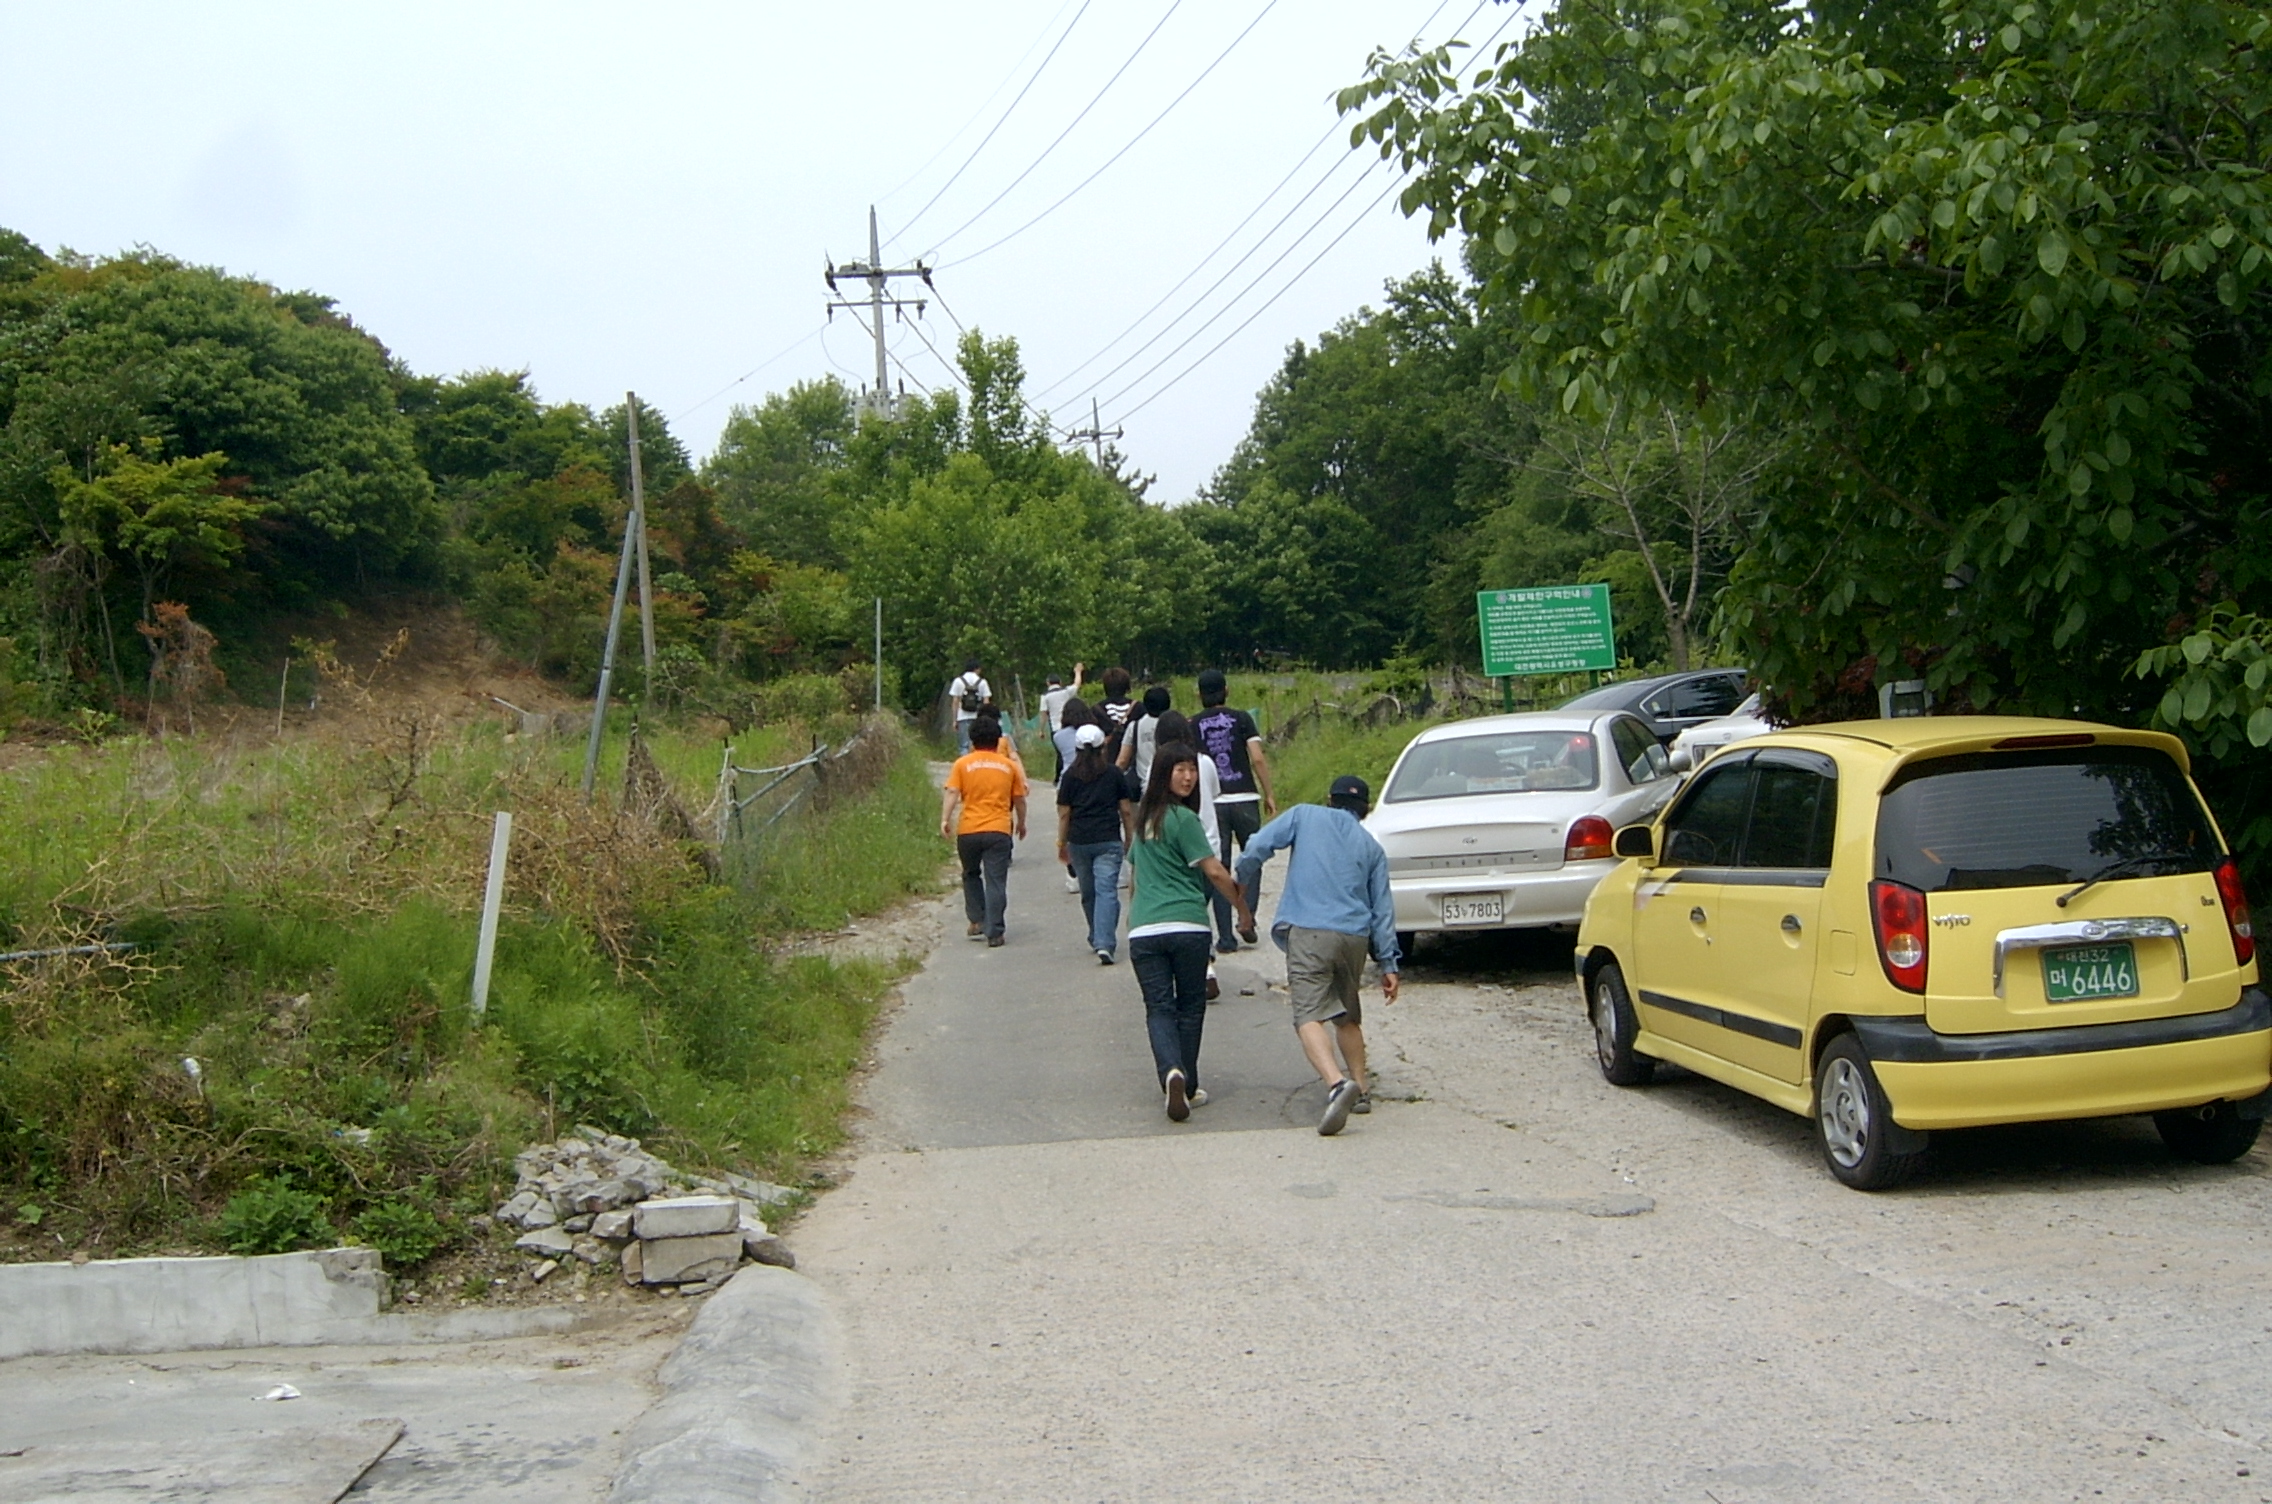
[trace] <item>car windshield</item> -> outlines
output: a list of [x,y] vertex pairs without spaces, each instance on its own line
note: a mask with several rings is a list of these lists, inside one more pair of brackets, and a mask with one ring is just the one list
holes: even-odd
[[1877,874],[1925,891],[2007,888],[2077,883],[2123,862],[2125,876],[2209,871],[2223,854],[2189,780],[2165,752],[2147,747],[2097,746],[2027,752],[1970,754],[1926,761],[1906,767],[1881,800],[1877,831]]
[[1598,783],[1596,740],[1589,732],[1552,729],[1526,729],[1431,741],[1413,747],[1399,765],[1383,796],[1386,803],[1472,795],[1593,789]]

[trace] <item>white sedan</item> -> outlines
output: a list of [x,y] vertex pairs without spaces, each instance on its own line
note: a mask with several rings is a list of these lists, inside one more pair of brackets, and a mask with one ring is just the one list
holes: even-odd
[[1669,799],[1679,783],[1665,750],[1643,721],[1628,713],[1559,710],[1495,716],[1446,724],[1423,732],[1401,753],[1365,823],[1386,851],[1399,941],[1407,956],[1418,933],[1456,930],[1576,927],[1595,884],[1616,865],[1611,843],[1616,828],[1647,820]]
[[1672,743],[1671,756],[1674,769],[1684,773],[1691,771],[1715,751],[1734,742],[1765,734],[1776,728],[1762,715],[1762,696],[1755,691],[1745,699],[1730,714],[1690,726],[1680,731]]

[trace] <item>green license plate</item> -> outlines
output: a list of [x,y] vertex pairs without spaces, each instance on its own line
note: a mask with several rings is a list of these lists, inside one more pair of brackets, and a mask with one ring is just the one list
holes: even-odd
[[2052,1003],[2137,996],[2139,991],[2133,945],[2128,942],[2101,945],[2048,949],[2041,951],[2047,1000]]

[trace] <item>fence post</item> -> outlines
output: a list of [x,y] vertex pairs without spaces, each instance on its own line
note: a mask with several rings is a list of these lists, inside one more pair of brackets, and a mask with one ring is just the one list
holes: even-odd
[[497,811],[495,816],[484,900],[480,921],[472,986],[472,1015],[478,1022],[485,1014],[492,969],[493,956],[505,883],[512,818],[510,811]]

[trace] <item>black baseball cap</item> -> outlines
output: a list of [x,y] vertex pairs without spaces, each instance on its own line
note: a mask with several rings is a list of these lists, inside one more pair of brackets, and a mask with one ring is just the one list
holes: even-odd
[[1225,693],[1227,689],[1227,682],[1225,676],[1220,670],[1211,668],[1198,673],[1196,684],[1199,693],[1203,696]]
[[1328,798],[1329,804],[1348,809],[1361,814],[1370,809],[1370,788],[1363,779],[1354,775],[1341,775],[1334,780],[1330,788]]

